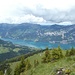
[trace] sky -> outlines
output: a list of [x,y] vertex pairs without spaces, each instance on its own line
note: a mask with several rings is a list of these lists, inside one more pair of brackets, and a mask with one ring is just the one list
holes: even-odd
[[52,24],[50,25],[54,24],[67,25],[75,24],[75,0],[0,0],[0,23],[16,23],[14,24],[21,23],[29,23],[44,24]]

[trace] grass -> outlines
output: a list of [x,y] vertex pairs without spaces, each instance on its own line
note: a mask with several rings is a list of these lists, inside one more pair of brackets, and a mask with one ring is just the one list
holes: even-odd
[[14,75],[14,71],[17,64],[18,65],[20,61],[18,62],[10,63],[11,66],[9,67],[13,69],[12,70],[11,74]]
[[[34,55],[27,58],[28,60],[29,58],[30,63],[31,61],[32,67],[30,70],[26,71],[25,70],[22,74],[21,72],[21,75],[53,75],[54,71],[55,73],[57,69],[62,68],[67,69],[71,69],[71,71],[72,71],[70,75],[75,75],[75,56],[67,57],[65,57],[55,62],[43,63],[41,63],[42,59],[43,55],[44,57],[44,51],[43,53],[39,53]],[[14,71],[15,67],[19,62],[15,62],[10,64],[12,69],[12,75],[14,75]],[[36,58],[39,62],[39,64],[35,69],[34,66],[34,61]],[[65,53],[65,51],[62,52]],[[25,59],[25,60],[26,60],[26,59]]]
[[18,48],[13,49],[14,52],[17,52],[21,50]]
[[[40,63],[39,66],[38,66],[35,68],[30,69],[34,71],[33,75],[52,75],[55,71],[56,69],[61,68],[66,68],[64,69],[72,68],[70,69],[74,71],[74,69],[72,65],[75,63],[75,61],[69,61],[68,63],[66,59],[61,59],[63,60],[60,60],[56,62],[53,63],[49,62],[51,63],[47,63],[43,64],[45,63]],[[31,71],[27,71],[28,73],[25,75],[29,75],[29,73]],[[75,75],[75,72],[74,73]]]
[[9,52],[8,48],[4,47],[0,47],[0,54]]

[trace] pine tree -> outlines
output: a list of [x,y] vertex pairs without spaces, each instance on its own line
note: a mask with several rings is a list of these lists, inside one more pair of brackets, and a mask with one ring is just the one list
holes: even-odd
[[39,63],[38,60],[34,60],[34,67],[38,66]]
[[66,52],[65,56],[67,56],[67,58],[70,54],[69,50],[66,50]]
[[7,70],[7,74],[6,72],[7,75],[11,75],[12,68],[11,70],[10,66]]
[[24,55],[23,57],[22,55],[20,64],[21,68],[24,67],[25,67],[24,60]]
[[75,55],[75,49],[72,47],[70,51],[70,56],[73,55]]
[[53,49],[52,52],[52,59],[55,60],[59,58],[59,54],[57,49]]
[[14,72],[14,75],[20,75],[20,67],[21,66],[17,65]]
[[59,45],[58,48],[52,50],[52,59],[55,60],[59,59],[63,57],[63,54],[61,49]]
[[20,72],[23,72],[25,69],[26,64],[25,66],[24,56],[22,56],[21,59],[21,61],[19,65],[20,65]]
[[51,56],[49,51],[48,48],[47,48],[45,52],[45,56],[41,59],[44,59],[41,61],[45,63],[50,62]]
[[25,70],[25,64],[24,57],[22,55],[20,63],[16,66],[14,73],[14,75],[21,75],[19,74]]
[[62,58],[63,56],[62,50],[59,45],[58,48],[59,58]]
[[31,64],[29,60],[27,59],[25,62],[25,66],[26,64],[25,69],[25,70],[29,70],[31,68]]
[[49,54],[49,50],[46,50],[45,53],[45,57],[48,57],[50,53]]

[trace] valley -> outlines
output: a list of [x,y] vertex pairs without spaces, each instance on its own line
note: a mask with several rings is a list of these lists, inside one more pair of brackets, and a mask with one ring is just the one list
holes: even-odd
[[9,41],[5,41],[0,39],[0,62],[7,60],[14,57],[19,56],[23,54],[25,54],[39,50],[41,49],[38,48],[30,47],[17,44],[13,44],[13,43]]
[[0,0],[0,75],[75,75],[75,0]]
[[18,44],[26,46],[34,47],[38,48],[42,48],[43,49],[47,47],[52,48],[58,47],[59,44],[61,47],[61,48],[66,49],[68,49],[72,47],[75,47],[75,25],[66,25],[68,26],[60,25],[55,25],[57,24],[53,25],[45,25],[35,24],[27,23],[15,24],[11,24],[4,23],[0,24],[0,38],[6,41],[9,41],[15,43],[13,44]]
[[11,25],[13,24],[0,24],[0,37],[5,38],[17,39],[18,41],[18,39],[23,40],[37,42],[47,42],[52,43],[67,44],[75,44],[75,25],[66,25],[68,26],[60,25],[45,25],[35,24],[25,23],[21,23],[23,24],[19,24],[13,25],[15,24]]
[[[57,74],[61,69],[62,75],[66,75],[66,74],[70,75],[74,75],[75,73],[75,41],[75,26],[73,25],[64,26],[62,25],[51,25],[47,26],[43,25],[26,23],[18,24],[11,24],[4,23],[0,24],[0,75],[5,75],[3,74],[10,75],[59,75]],[[64,70],[64,71],[62,70],[63,68]]]
[[67,49],[71,49],[69,48],[75,47],[73,43],[69,44],[57,43],[46,42],[42,42],[36,41],[37,42],[33,41],[26,40],[14,39],[9,38],[11,39],[7,38],[0,38],[3,40],[12,42],[14,44],[18,44],[19,45],[31,47],[37,48],[44,49],[47,47],[52,48],[56,48],[60,45],[62,49],[66,50]]

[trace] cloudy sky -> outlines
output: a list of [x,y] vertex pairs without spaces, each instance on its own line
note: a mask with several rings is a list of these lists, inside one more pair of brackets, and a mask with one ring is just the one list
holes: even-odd
[[0,23],[26,23],[24,22],[30,23],[45,24],[64,24],[62,25],[71,24],[75,24],[75,0],[0,0]]

